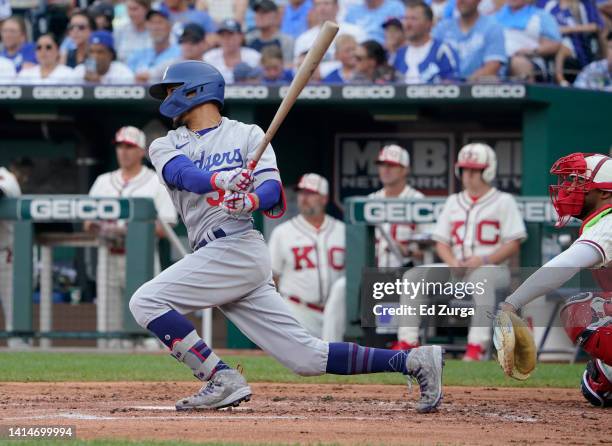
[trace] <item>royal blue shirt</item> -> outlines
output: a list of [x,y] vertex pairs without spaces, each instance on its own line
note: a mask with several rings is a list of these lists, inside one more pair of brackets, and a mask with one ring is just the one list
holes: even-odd
[[507,61],[503,32],[503,28],[491,16],[480,16],[472,28],[465,33],[461,30],[459,19],[453,18],[443,20],[436,25],[432,32],[433,37],[450,45],[457,52],[459,63],[459,76],[464,79],[468,78],[488,61],[499,61],[503,66]]
[[281,25],[281,32],[285,34],[289,35],[295,39],[297,37],[308,29],[308,14],[313,5],[312,0],[305,0],[301,5],[296,8],[294,8],[289,2],[285,7]]
[[436,39],[431,39],[429,50],[423,59],[419,61],[414,61],[410,60],[408,46],[401,47],[397,52],[394,65],[395,69],[406,76],[406,83],[435,83],[445,80],[452,80],[457,79],[459,75],[457,55],[453,49],[448,45]]
[[37,63],[35,52],[35,45],[32,43],[24,43],[19,49],[19,50],[12,55],[9,55],[8,51],[4,49],[0,52],[0,56],[10,59],[14,64],[17,72],[21,71],[24,62],[29,62],[34,64],[38,64]]
[[366,34],[368,39],[375,40],[384,45],[384,30],[382,26],[388,19],[393,17],[402,19],[405,13],[405,6],[400,2],[396,0],[385,0],[381,6],[375,9],[370,9],[364,4],[355,5],[349,9],[345,17],[345,21],[359,26]]

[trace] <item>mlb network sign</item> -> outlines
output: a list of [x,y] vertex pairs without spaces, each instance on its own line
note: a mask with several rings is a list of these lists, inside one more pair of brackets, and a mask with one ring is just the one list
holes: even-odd
[[131,208],[129,200],[121,199],[80,197],[46,197],[42,198],[27,198],[19,200],[19,217],[21,220],[44,221],[72,221],[95,220],[107,220],[126,219],[130,217],[131,213]]

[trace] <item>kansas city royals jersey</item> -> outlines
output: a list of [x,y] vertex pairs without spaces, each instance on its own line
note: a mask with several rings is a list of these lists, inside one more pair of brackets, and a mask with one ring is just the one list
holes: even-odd
[[513,240],[524,240],[527,236],[524,220],[512,195],[493,188],[474,202],[466,191],[449,196],[437,221],[432,238],[437,241],[450,245],[454,255],[457,259],[464,260],[472,256],[490,255],[503,244]]
[[[248,216],[231,216],[217,206],[223,201],[224,191],[216,191],[203,195],[178,190],[166,184],[162,174],[165,164],[178,155],[185,155],[200,169],[210,172],[229,170],[240,167],[244,168],[264,135],[261,127],[243,123],[223,117],[219,126],[202,135],[192,132],[184,126],[170,132],[164,137],[156,139],[149,147],[149,155],[160,179],[168,188],[172,200],[187,229],[190,246],[195,249],[202,240],[213,238],[209,235],[216,229],[222,229],[228,234],[242,232],[252,228],[252,218]],[[281,181],[272,147],[268,145],[254,172],[254,188],[268,180]]]

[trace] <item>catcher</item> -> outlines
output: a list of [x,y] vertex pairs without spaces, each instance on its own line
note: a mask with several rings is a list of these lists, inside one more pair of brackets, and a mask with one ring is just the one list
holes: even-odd
[[556,160],[550,172],[558,177],[558,185],[550,185],[550,196],[559,217],[555,227],[562,227],[573,217],[582,220],[579,237],[569,248],[547,263],[532,275],[511,295],[500,306],[500,311],[496,317],[494,341],[498,352],[498,358],[506,374],[518,379],[526,379],[535,366],[535,347],[532,336],[524,323],[516,314],[519,309],[536,298],[558,288],[583,268],[594,268],[593,273],[603,292],[583,293],[569,299],[561,311],[561,319],[570,338],[592,356],[582,377],[581,388],[584,397],[592,404],[599,407],[612,407],[612,215],[612,158],[600,154],[574,153]]

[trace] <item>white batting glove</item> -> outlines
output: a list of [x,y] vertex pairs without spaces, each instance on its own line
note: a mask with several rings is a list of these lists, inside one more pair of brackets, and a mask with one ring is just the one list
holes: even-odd
[[249,193],[234,192],[226,195],[220,205],[223,210],[229,214],[235,216],[244,216],[249,214],[258,209],[259,203],[259,199],[255,194]]
[[235,192],[248,192],[253,184],[253,175],[252,171],[242,168],[236,168],[232,170],[217,172],[211,177],[211,183],[214,189]]

